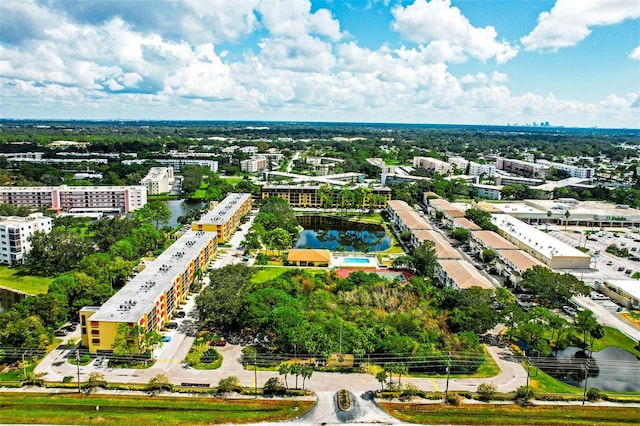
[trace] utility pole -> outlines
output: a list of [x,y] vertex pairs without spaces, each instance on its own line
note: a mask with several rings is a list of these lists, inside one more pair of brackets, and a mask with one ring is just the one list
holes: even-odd
[[79,349],[76,349],[75,356],[77,368],[77,380],[78,392],[81,393],[80,380],[80,367],[79,363],[80,359],[79,354]]
[[258,399],[257,398],[257,351],[254,351],[254,398]]
[[587,358],[585,365],[584,388],[583,398],[582,405],[585,405],[586,398],[587,394],[587,390],[588,374],[590,366],[590,358]]
[[525,400],[525,404],[528,403],[529,395],[529,390],[530,370],[530,361],[528,357],[525,359],[527,375],[526,382],[526,389]]
[[451,362],[450,364],[451,358],[451,353],[449,350],[448,354],[447,365],[446,369],[447,375],[446,385],[445,392],[445,402],[447,401],[448,397],[448,390],[449,384],[450,372]]

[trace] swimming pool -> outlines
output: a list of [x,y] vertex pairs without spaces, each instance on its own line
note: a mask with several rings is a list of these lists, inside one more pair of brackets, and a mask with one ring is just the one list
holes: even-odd
[[369,258],[361,258],[353,257],[343,258],[343,263],[350,263],[367,264],[371,263]]

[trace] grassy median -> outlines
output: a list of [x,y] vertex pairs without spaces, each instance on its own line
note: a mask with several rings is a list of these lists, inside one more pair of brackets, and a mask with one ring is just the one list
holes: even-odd
[[130,423],[134,418],[136,424],[142,424],[146,426],[160,425],[164,426],[181,425],[268,422],[278,422],[299,416],[312,407],[315,401],[250,399],[234,400],[226,400],[208,397],[180,397],[138,396],[59,394],[44,395],[23,393],[6,393],[0,395],[0,423],[39,424],[84,424],[118,425]]
[[493,404],[450,406],[442,404],[419,404],[378,402],[379,406],[386,410],[389,414],[403,421],[422,424],[471,425],[572,425],[621,425],[640,424],[640,411],[635,407],[616,407],[583,405],[541,406],[498,405]]

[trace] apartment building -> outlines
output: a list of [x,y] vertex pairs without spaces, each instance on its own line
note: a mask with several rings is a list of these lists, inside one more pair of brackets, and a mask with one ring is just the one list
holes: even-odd
[[43,215],[42,213],[33,213],[26,217],[18,217],[14,216],[4,217],[0,217],[0,264],[12,266],[23,264],[26,256],[31,248],[30,236],[37,232],[49,233],[52,229],[52,219]]
[[546,165],[519,160],[501,157],[496,158],[496,169],[501,170],[518,175],[526,177],[542,179],[546,178],[550,167]]
[[217,239],[214,232],[190,231],[185,234],[154,260],[147,263],[144,269],[101,306],[86,306],[80,310],[81,345],[88,349],[90,353],[112,353],[120,324],[127,324],[130,328],[137,324],[144,330],[160,331],[171,319],[185,301],[192,286],[215,257],[217,250]]
[[482,164],[474,162],[470,162],[469,165],[468,175],[481,177],[482,176],[492,178],[490,177],[494,177],[496,170],[496,164]]
[[[270,197],[279,197],[287,200],[292,207],[301,207],[324,208],[325,206],[321,197],[321,185],[264,185],[261,191],[261,198],[266,199]],[[384,186],[375,186],[370,189],[370,194],[365,201],[364,208],[371,208],[380,209],[385,208],[389,200],[391,200],[391,189]],[[331,208],[341,208],[339,194],[344,188],[332,188],[331,201]]]
[[468,289],[474,286],[489,290],[493,290],[494,286],[470,263],[464,260],[438,260],[436,267],[436,275],[442,285],[457,289]]
[[444,175],[450,175],[453,171],[453,167],[451,163],[434,158],[430,157],[413,157],[413,168],[420,168],[437,173]]
[[390,200],[387,205],[386,211],[389,216],[390,220],[399,232],[427,229],[427,230],[432,229],[425,219],[405,202],[400,200]]
[[152,167],[146,176],[141,180],[140,184],[146,186],[148,195],[156,195],[170,192],[174,179],[173,168],[167,167]]
[[208,168],[213,172],[218,172],[218,162],[213,160],[199,159],[175,158],[157,158],[155,159],[143,159],[123,160],[122,163],[127,165],[136,164],[143,164],[146,162],[154,162],[168,167],[172,167],[175,173],[179,173],[184,165],[196,165]]
[[253,158],[240,161],[241,172],[254,173],[267,169],[268,165],[267,158],[263,157],[255,157]]
[[192,223],[192,230],[196,231],[217,232],[217,239],[219,243],[226,243],[231,237],[239,226],[241,218],[250,212],[251,208],[251,194],[243,193],[229,193],[226,198],[211,210],[204,215],[196,222]]
[[71,187],[65,185],[54,187],[0,187],[0,203],[4,203],[19,206],[26,206],[50,208],[60,211],[72,213],[93,213],[97,212],[126,213],[142,208],[147,203],[147,188],[143,186],[83,186]]
[[565,172],[571,177],[575,178],[590,179],[595,177],[595,168],[582,167],[560,163],[552,162],[542,159],[538,159],[536,163],[550,168],[552,167],[557,170]]

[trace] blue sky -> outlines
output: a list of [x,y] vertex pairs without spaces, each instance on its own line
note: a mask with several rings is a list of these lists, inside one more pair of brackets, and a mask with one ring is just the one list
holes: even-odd
[[640,128],[640,2],[636,0],[322,0],[0,0],[0,118],[344,121],[464,124],[524,124],[547,121],[556,126]]

